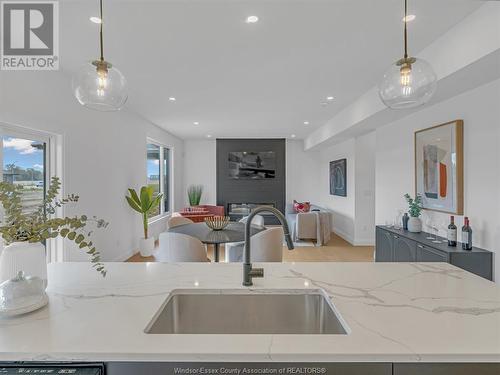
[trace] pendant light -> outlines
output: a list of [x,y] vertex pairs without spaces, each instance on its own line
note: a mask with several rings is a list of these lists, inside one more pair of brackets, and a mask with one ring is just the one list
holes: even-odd
[[83,106],[100,111],[116,111],[122,108],[128,97],[126,80],[122,73],[111,64],[104,59],[103,42],[103,9],[102,0],[99,0],[100,10],[99,30],[100,36],[100,57],[96,60],[87,63],[81,67],[77,73],[73,76],[72,85],[75,97]]
[[437,77],[429,63],[419,58],[411,57],[408,54],[408,47],[407,24],[408,20],[407,9],[407,0],[404,0],[404,10],[405,14],[404,21],[404,57],[393,64],[385,74],[383,80],[379,86],[379,95],[384,104],[391,109],[400,109],[413,108],[424,104],[430,100],[436,90],[437,84]]

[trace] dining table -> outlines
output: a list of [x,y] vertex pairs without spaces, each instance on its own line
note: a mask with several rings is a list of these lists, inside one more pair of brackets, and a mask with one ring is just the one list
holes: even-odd
[[[245,224],[238,222],[230,222],[223,230],[213,230],[204,223],[192,223],[181,225],[168,229],[168,232],[185,234],[197,238],[203,243],[209,245],[213,245],[214,249],[214,261],[219,263],[220,244],[238,242],[243,242],[245,239]],[[263,227],[252,225],[251,228],[250,235],[252,236],[266,229]]]

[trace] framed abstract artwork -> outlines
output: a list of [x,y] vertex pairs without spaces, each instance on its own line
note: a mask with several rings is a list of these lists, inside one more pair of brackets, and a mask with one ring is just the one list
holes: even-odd
[[464,162],[463,149],[463,120],[457,120],[415,132],[415,176],[416,194],[421,195],[424,209],[459,215],[463,215],[463,166]]
[[335,195],[345,197],[347,196],[347,168],[346,170],[347,160],[345,159],[339,159],[341,160],[331,161],[330,164],[330,195]]

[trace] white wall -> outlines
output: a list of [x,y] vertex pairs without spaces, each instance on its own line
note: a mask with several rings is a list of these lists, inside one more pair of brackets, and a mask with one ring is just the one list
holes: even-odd
[[[317,184],[320,188],[318,196],[319,205],[329,209],[333,212],[333,231],[346,240],[351,243],[355,243],[355,144],[355,140],[353,139],[325,148],[321,150],[317,165],[320,172],[318,180],[312,183]],[[330,195],[329,178],[329,162],[343,158],[347,158],[347,197],[343,197]]]
[[184,143],[184,184],[182,193],[183,195],[183,204],[188,205],[187,189],[189,185],[203,185],[204,189],[201,200],[201,204],[216,204],[216,140],[186,140]]
[[[500,79],[493,82],[411,115],[403,119],[378,129],[376,134],[376,221],[379,225],[394,219],[398,209],[406,209],[403,194],[407,192],[414,194],[414,131],[457,119],[464,119],[464,191],[465,214],[470,217],[473,233],[473,244],[495,252],[499,255],[500,231],[500,222],[498,218],[500,211],[500,154],[499,150],[500,138]],[[449,215],[431,212],[434,222],[446,222]],[[495,274],[500,276],[500,256],[496,256]],[[462,226],[463,218],[457,217],[458,226]]]
[[373,245],[375,241],[375,163],[376,135],[374,131],[365,135],[356,138],[355,159],[355,245]]
[[[172,147],[174,151],[174,208],[182,206],[183,172],[183,141],[128,111],[109,113],[97,112],[81,107],[73,96],[69,78],[60,72],[0,72],[0,122],[26,127],[61,135],[63,142],[63,186],[66,193],[78,193],[81,198],[77,208],[66,209],[66,215],[79,214],[95,215],[111,222],[106,231],[96,231],[93,240],[105,261],[126,259],[137,247],[137,240],[141,235],[141,218],[129,208],[124,198],[128,187],[138,188],[146,183],[146,138],[150,137]],[[78,251],[66,245],[68,260],[87,259]],[[156,234],[165,229],[165,219],[152,225],[151,232]]]
[[310,201],[315,204],[319,204],[318,195],[322,188],[317,182],[319,179],[320,171],[318,167],[319,154],[315,152],[304,152],[304,148],[303,141],[299,140],[287,140],[286,145],[286,200],[287,204],[296,200],[300,202],[306,201]]

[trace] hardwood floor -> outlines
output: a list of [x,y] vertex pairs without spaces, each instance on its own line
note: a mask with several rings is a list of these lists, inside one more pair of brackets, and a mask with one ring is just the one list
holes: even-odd
[[[283,253],[283,261],[286,262],[372,262],[374,249],[373,246],[354,246],[350,244],[337,235],[332,234],[332,238],[327,245],[319,247],[309,246],[297,247],[291,252],[284,246]],[[154,256],[150,257],[141,257],[140,254],[136,254],[126,261],[128,262],[156,262]],[[209,247],[208,255],[210,259],[213,259],[212,247]],[[222,245],[219,258],[224,259],[224,251]]]

